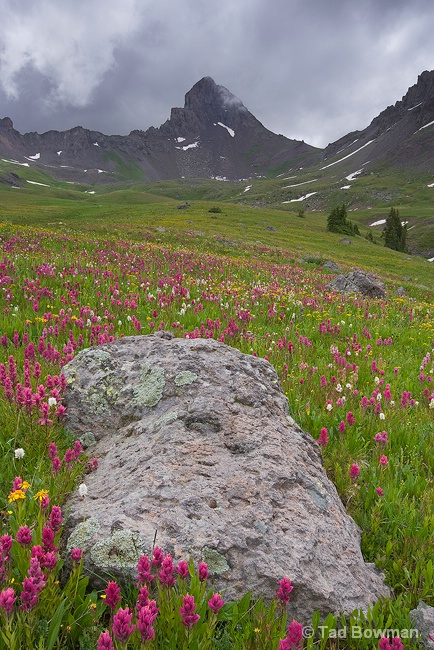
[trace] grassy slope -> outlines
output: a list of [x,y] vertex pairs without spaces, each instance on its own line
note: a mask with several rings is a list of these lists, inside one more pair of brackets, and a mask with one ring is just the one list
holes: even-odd
[[[49,184],[45,187],[27,184],[19,190],[0,185],[0,220],[58,229],[69,228],[142,239],[146,231],[146,239],[183,243],[202,249],[230,252],[241,246],[245,254],[254,254],[254,247],[263,246],[285,250],[296,260],[310,256],[333,260],[348,269],[356,266],[377,273],[383,278],[405,286],[420,285],[428,290],[433,290],[433,267],[425,259],[395,252],[383,247],[379,232],[375,233],[376,246],[362,237],[351,237],[352,245],[341,243],[342,236],[326,232],[327,211],[318,209],[310,202],[283,203],[272,198],[285,192],[286,197],[314,191],[321,181],[285,190],[280,187],[293,181],[259,179],[251,182],[233,183],[202,180],[166,181],[147,185],[129,184],[118,187],[73,185],[54,181],[36,170],[19,167],[20,175]],[[370,230],[366,225],[384,217],[388,211],[387,201],[379,202],[370,209],[353,210],[360,192],[385,192],[382,187],[392,186],[391,182],[369,177],[357,179],[350,190],[342,191],[332,203],[346,197],[350,218],[359,224],[363,236]],[[403,217],[415,226],[410,233],[420,232],[426,241],[432,234],[430,200],[433,188],[427,188],[425,182],[421,189],[413,183],[401,203],[395,203]],[[304,220],[296,216],[301,207],[307,207]],[[214,215],[208,211],[217,205],[222,212]],[[191,205],[182,211],[179,207],[185,200]],[[249,184],[252,188],[244,193]]]

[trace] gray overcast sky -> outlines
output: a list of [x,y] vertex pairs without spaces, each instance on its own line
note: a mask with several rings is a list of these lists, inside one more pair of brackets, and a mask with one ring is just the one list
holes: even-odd
[[69,129],[78,125],[108,134],[128,134],[131,130],[159,126],[169,117],[171,106],[184,106],[184,95],[202,76],[209,76],[230,90],[270,130],[323,147],[352,130],[365,128],[380,111],[401,98],[423,70],[434,70],[434,0],[0,0],[0,117],[10,116],[19,132]]

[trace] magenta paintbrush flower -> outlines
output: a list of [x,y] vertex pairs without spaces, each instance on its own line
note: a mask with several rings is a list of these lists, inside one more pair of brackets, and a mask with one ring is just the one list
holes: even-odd
[[136,624],[130,625],[132,617],[132,612],[129,608],[125,609],[120,608],[114,616],[113,619],[112,631],[114,636],[122,643],[124,643],[134,631],[136,627]]
[[187,627],[191,627],[195,624],[200,620],[200,616],[195,613],[196,608],[194,600],[194,595],[186,594],[183,599],[183,604],[180,608],[180,613],[182,620],[182,624]]
[[293,589],[291,582],[288,578],[284,577],[283,579],[279,581],[279,587],[276,593],[276,598],[281,602],[285,604],[289,602],[290,598],[290,594]]

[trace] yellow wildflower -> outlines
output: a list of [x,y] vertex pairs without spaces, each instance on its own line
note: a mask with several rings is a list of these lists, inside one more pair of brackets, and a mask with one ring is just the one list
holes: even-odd
[[41,489],[43,490],[38,491],[34,496],[34,500],[38,500],[40,503],[47,495],[48,497],[48,491]]
[[8,499],[9,503],[11,503],[17,501],[21,499],[25,499],[25,493],[22,489],[18,489],[13,491],[8,495]]

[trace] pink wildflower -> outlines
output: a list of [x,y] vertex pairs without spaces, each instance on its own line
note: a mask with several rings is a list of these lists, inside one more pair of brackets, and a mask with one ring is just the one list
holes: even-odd
[[29,611],[37,604],[39,591],[35,584],[33,582],[31,578],[25,577],[22,584],[23,588],[20,596],[22,604],[20,607],[21,610]]
[[81,442],[78,440],[77,439],[74,443],[73,450],[75,458],[76,459],[78,459],[83,453],[83,448]]
[[9,558],[9,551],[11,550],[13,543],[13,539],[11,535],[6,534],[1,537],[0,538],[0,548],[3,552],[3,557]]
[[57,563],[57,557],[55,553],[51,552],[46,552],[42,563],[44,567],[50,571],[54,569]]
[[42,531],[42,545],[45,552],[50,551],[58,551],[54,544],[54,532],[49,526],[45,525]]
[[221,597],[222,596],[218,593],[214,593],[210,599],[208,601],[208,605],[212,612],[216,615],[217,615],[221,608],[224,606],[225,602]]
[[158,574],[159,579],[161,583],[168,587],[172,587],[175,585],[174,568],[171,555],[167,554],[162,561],[161,570]]
[[12,612],[16,598],[15,593],[12,587],[0,592],[0,607],[5,611],[6,615],[10,614]]
[[70,555],[71,558],[74,563],[78,563],[81,561],[82,557],[82,550],[79,548],[76,547],[72,549]]
[[349,469],[349,474],[351,479],[354,480],[358,477],[360,473],[360,469],[358,465],[355,462],[353,465],[352,463],[350,470]]
[[52,462],[57,455],[58,457],[58,451],[57,447],[54,442],[50,442],[49,447],[49,457]]
[[58,473],[61,468],[61,464],[62,462],[59,457],[56,456],[56,457],[52,459],[52,470],[54,474]]
[[142,606],[148,605],[149,601],[149,592],[148,587],[144,586],[140,588],[137,598],[136,607],[136,608],[138,612]]
[[186,594],[183,599],[183,604],[180,608],[180,613],[182,620],[182,624],[187,627],[191,627],[199,621],[200,617],[199,615],[195,613],[196,608],[194,600],[194,596]]
[[382,455],[379,462],[380,462],[380,465],[385,466],[387,466],[389,464],[388,457],[386,455]]
[[296,621],[292,621],[287,630],[287,635],[285,639],[281,640],[277,650],[301,650],[303,643],[303,628],[301,624]]
[[40,561],[42,560],[45,554],[45,552],[41,545],[36,545],[32,547],[31,552],[31,557],[35,557]]
[[379,642],[378,646],[379,650],[404,650],[404,646],[401,641],[399,637],[395,637],[393,638],[391,644],[387,637],[382,637],[382,638]]
[[290,594],[293,589],[291,582],[288,578],[284,577],[283,579],[279,581],[279,588],[276,593],[276,598],[282,603],[288,603],[290,599]]
[[346,416],[346,420],[349,426],[355,424],[355,418],[352,412],[350,411],[349,411]]
[[148,640],[154,639],[155,635],[155,631],[153,627],[153,623],[155,619],[156,615],[152,609],[146,605],[139,610],[137,617],[137,627],[140,634],[141,642],[144,643]]
[[338,426],[338,429],[340,432],[341,433],[345,432],[346,428],[344,421],[341,421]]
[[106,630],[107,631],[101,633],[98,639],[97,646],[97,650],[115,650],[111,637],[108,631]]
[[[45,587],[46,583],[46,575],[42,572],[40,560],[36,557],[31,557],[30,562],[30,567],[28,571],[29,578],[30,578],[35,586],[39,592]],[[44,559],[42,557],[41,561]]]
[[381,487],[377,487],[376,490],[377,494],[381,497],[385,494],[384,493]]
[[323,427],[321,430],[319,438],[316,442],[321,446],[325,446],[327,445],[329,441],[328,432],[327,428]]
[[198,566],[198,571],[199,579],[202,583],[203,582],[209,577],[208,566],[205,562],[200,562]]
[[98,468],[98,459],[99,458],[95,457],[88,461],[87,468],[88,472],[92,472],[97,470],[96,469]]
[[118,602],[122,599],[120,593],[120,588],[118,584],[114,581],[109,581],[107,587],[104,591],[106,595],[106,604],[110,609],[114,610]]
[[146,555],[142,555],[138,561],[137,569],[138,573],[137,580],[137,587],[144,583],[150,583],[155,577],[150,573],[151,569],[151,564],[148,557]]
[[152,564],[158,567],[161,567],[164,557],[164,555],[161,548],[157,546],[153,549],[153,555]]
[[375,434],[374,439],[375,441],[381,443],[379,444],[385,445],[388,441],[388,435],[386,431],[383,431],[383,432]]
[[134,631],[136,627],[135,625],[130,625],[132,617],[132,612],[129,608],[125,609],[120,608],[114,616],[113,619],[112,631],[117,640],[124,643]]
[[32,532],[31,530],[28,526],[24,525],[26,526],[21,526],[18,530],[16,534],[16,539],[19,544],[24,547],[29,546],[32,542]]
[[[13,485],[13,491],[15,491],[21,489],[23,484],[23,479],[20,477],[18,476],[14,478]],[[26,491],[26,487],[22,490],[25,492]]]
[[61,508],[58,506],[54,505],[50,513],[49,521],[49,525],[55,534],[60,528],[63,520]]
[[189,568],[188,564],[185,560],[181,560],[178,564],[176,568],[176,572],[179,574],[182,579],[187,579],[189,576]]

